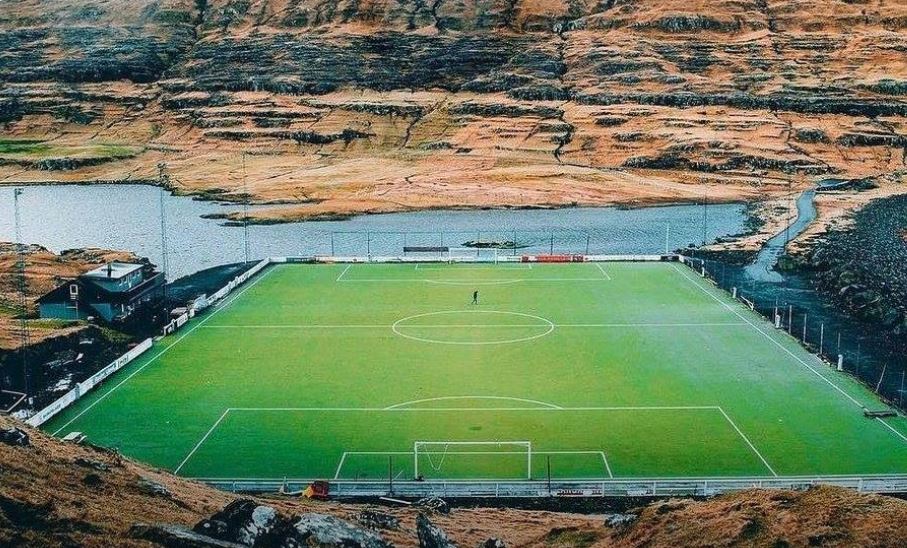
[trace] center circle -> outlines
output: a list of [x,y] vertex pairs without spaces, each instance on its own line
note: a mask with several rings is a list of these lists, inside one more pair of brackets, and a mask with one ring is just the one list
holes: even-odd
[[392,326],[392,330],[395,334],[408,339],[429,343],[453,345],[478,345],[509,344],[529,341],[543,337],[553,332],[555,325],[548,319],[535,315],[517,312],[486,310],[457,310],[424,313],[410,316],[397,320]]

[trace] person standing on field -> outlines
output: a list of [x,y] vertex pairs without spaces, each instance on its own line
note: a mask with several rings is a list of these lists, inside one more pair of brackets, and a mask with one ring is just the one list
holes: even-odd
[[472,303],[473,305],[477,305],[478,303],[478,299],[479,293],[477,290],[473,292],[473,296]]

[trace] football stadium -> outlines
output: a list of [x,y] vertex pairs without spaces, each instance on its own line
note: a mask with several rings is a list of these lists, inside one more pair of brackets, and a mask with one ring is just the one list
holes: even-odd
[[383,493],[397,486],[435,484],[577,486],[618,482],[741,481],[741,485],[847,477],[859,482],[907,475],[907,420],[883,412],[887,407],[869,389],[816,356],[675,256],[645,261],[593,261],[581,256],[560,264],[523,256],[506,262],[461,261],[373,263],[271,264],[175,333],[157,341],[144,353],[42,426],[59,437],[76,435],[183,476],[226,486],[250,488],[325,480],[341,485],[379,485]]

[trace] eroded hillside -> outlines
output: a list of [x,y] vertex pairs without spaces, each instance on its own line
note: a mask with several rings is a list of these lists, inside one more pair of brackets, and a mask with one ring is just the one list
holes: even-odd
[[260,218],[286,219],[438,207],[640,204],[680,201],[754,199],[802,187],[819,178],[877,177],[889,192],[902,192],[907,166],[907,4],[899,0],[711,0],[493,1],[131,0],[126,1],[22,0],[6,2],[0,16],[0,182],[93,181],[160,181],[159,163],[175,190],[237,201],[250,194],[253,200],[286,204],[254,213]]

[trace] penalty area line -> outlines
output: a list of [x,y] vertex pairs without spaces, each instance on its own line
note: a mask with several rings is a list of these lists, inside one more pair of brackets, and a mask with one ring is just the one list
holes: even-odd
[[[700,284],[693,278],[690,277],[680,268],[674,263],[673,267],[681,276],[685,278],[694,286],[716,301],[751,326],[754,330],[767,339],[773,344],[815,374],[847,399],[860,408],[866,407],[821,372],[799,357],[773,337],[747,318],[732,306],[722,300]],[[880,417],[875,417],[876,422],[877,421],[907,443],[907,437],[898,431],[886,422]]]
[[228,407],[220,416],[189,453],[181,462],[173,472],[176,476],[183,467],[220,424],[231,410]]
[[600,263],[595,263],[595,264],[601,272],[606,280],[611,281],[612,279],[608,272],[602,267]]
[[777,477],[778,475],[761,453],[741,430],[724,410],[720,406],[717,408],[726,420],[739,435],[761,461],[773,476]]

